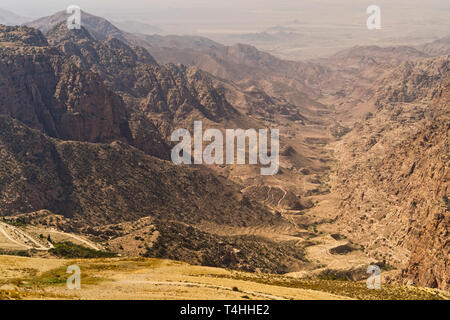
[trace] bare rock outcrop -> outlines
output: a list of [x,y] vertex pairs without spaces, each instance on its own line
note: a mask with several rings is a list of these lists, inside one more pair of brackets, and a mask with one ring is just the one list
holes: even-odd
[[376,92],[377,112],[358,124],[336,147],[336,153],[341,161],[336,176],[336,187],[341,197],[341,211],[338,221],[346,234],[365,246],[366,254],[403,270],[402,281],[448,290],[449,281],[449,243],[450,213],[448,205],[449,181],[450,83],[449,56],[443,56],[426,60],[404,63],[379,82],[380,86]]
[[40,32],[34,29],[25,27],[8,27],[0,26],[0,113],[9,115],[20,120],[31,127],[39,129],[51,136],[71,140],[98,142],[129,138],[129,131],[125,107],[121,98],[106,88],[102,82],[95,74],[79,69],[56,49],[48,46],[46,40]]

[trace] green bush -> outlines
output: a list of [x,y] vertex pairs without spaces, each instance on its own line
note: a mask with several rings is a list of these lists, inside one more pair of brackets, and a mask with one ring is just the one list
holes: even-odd
[[8,255],[15,256],[30,257],[31,255],[29,251],[25,250],[11,250],[13,251],[7,250],[0,250],[0,255]]
[[54,244],[54,248],[50,249],[49,252],[54,255],[59,257],[66,258],[105,258],[116,257],[117,255],[111,252],[99,251],[84,247],[84,246],[77,245],[71,242],[60,242]]

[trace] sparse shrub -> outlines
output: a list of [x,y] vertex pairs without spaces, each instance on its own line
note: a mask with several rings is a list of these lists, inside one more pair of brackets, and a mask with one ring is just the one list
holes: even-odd
[[6,250],[0,250],[0,255],[7,255],[16,256],[27,257],[31,257],[31,255],[29,251],[25,250],[16,250],[12,251]]
[[54,245],[55,247],[49,250],[50,253],[56,256],[64,258],[108,258],[114,257],[118,256],[114,253],[102,251],[97,251],[83,246],[77,245],[71,242],[62,242],[60,243],[55,243]]
[[449,213],[450,211],[450,201],[448,197],[447,196],[443,196],[442,198],[444,203],[446,207],[446,209]]

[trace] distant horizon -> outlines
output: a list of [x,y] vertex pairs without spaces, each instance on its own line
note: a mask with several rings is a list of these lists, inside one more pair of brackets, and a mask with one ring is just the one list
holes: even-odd
[[121,29],[128,32],[167,35],[181,35],[202,36],[227,45],[238,43],[246,43],[285,59],[301,60],[322,56],[324,52],[331,53],[356,45],[377,45],[381,46],[408,45],[413,46],[435,40],[450,35],[450,2],[441,0],[432,0],[425,3],[418,0],[408,1],[404,0],[396,1],[380,0],[376,2],[381,9],[382,30],[367,30],[366,24],[367,16],[366,9],[372,2],[356,2],[349,0],[322,0],[316,1],[310,0],[300,1],[288,0],[274,1],[262,0],[230,1],[224,2],[216,0],[154,0],[148,1],[130,0],[125,3],[117,0],[99,0],[94,3],[86,0],[70,1],[45,0],[37,2],[29,0],[3,0],[0,8],[28,18],[31,21],[63,11],[70,5],[76,4],[85,12],[107,19]]
[[[16,14],[34,19],[50,15],[63,10],[72,4],[80,6],[84,11],[113,20],[132,20],[157,25],[165,29],[169,29],[179,24],[183,24],[187,28],[181,29],[194,31],[200,28],[229,29],[245,29],[262,31],[267,28],[297,20],[320,24],[328,21],[333,24],[353,25],[360,22],[357,17],[364,16],[366,7],[372,3],[368,1],[355,5],[354,1],[348,0],[321,0],[317,1],[309,0],[304,1],[284,0],[278,1],[258,0],[248,0],[242,1],[230,0],[225,3],[217,0],[153,0],[149,1],[137,0],[130,0],[125,3],[117,0],[98,0],[94,2],[85,0],[72,1],[50,0],[37,1],[25,0],[3,0],[0,8],[11,11]],[[376,4],[383,8],[383,13],[390,24],[394,23],[405,22],[412,24],[438,16],[450,13],[450,2],[442,0],[432,0],[425,3],[417,0],[409,1],[396,1],[378,0]]]

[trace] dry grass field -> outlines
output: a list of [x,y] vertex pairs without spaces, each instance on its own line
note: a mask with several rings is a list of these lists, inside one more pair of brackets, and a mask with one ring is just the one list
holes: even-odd
[[[154,299],[169,300],[176,299],[213,300],[217,299],[236,300],[332,300],[355,299],[449,299],[449,294],[435,290],[401,286],[385,285],[378,291],[367,289],[364,282],[317,279],[296,279],[291,277],[262,274],[254,274],[215,268],[196,266],[170,260],[137,258],[79,259],[48,259],[8,256],[0,256],[0,299],[136,299],[141,300]],[[81,290],[67,290],[66,281],[69,276],[66,272],[67,266],[76,264],[81,268]]]

